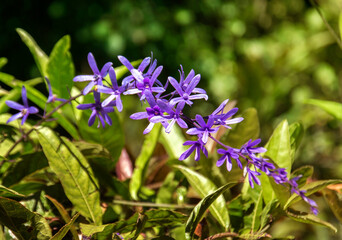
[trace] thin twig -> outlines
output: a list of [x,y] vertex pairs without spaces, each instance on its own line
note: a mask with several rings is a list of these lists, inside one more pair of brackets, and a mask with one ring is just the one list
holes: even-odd
[[333,36],[335,40],[342,51],[342,41],[338,36],[334,30],[328,22],[319,8],[319,6],[316,0],[310,0],[311,3],[315,9],[316,9],[323,21],[329,31]]
[[131,206],[136,206],[149,207],[153,207],[158,208],[156,207],[165,208],[169,208],[186,209],[192,209],[196,206],[194,205],[185,204],[181,205],[173,204],[168,204],[148,202],[138,202],[122,200],[113,200],[113,203],[116,204]]
[[[83,95],[82,93],[79,94],[71,98],[57,106],[57,107],[50,112],[44,116],[43,116],[41,120],[37,122],[34,126],[20,137],[12,146],[7,152],[4,156],[6,159],[9,155],[18,144],[26,138],[27,138],[30,133],[32,132],[39,126],[48,119],[58,110],[65,105],[69,103],[74,100]],[[1,163],[0,166],[2,165]]]

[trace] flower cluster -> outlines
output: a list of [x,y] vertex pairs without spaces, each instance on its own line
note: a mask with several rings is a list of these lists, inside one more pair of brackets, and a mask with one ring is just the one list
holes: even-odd
[[[315,202],[305,196],[305,191],[299,190],[297,182],[298,178],[288,179],[286,169],[278,168],[267,159],[263,158],[261,154],[266,152],[265,148],[256,146],[262,141],[258,139],[254,140],[251,139],[240,148],[233,148],[222,143],[214,137],[221,126],[230,129],[232,124],[236,124],[244,120],[241,116],[233,118],[239,108],[234,108],[226,112],[224,111],[229,99],[223,101],[217,109],[207,116],[197,114],[194,119],[184,114],[183,110],[187,105],[192,107],[193,101],[201,99],[208,100],[207,92],[201,88],[197,87],[202,76],[192,69],[186,77],[182,65],[179,70],[180,76],[179,81],[172,77],[168,77],[164,85],[158,79],[164,67],[157,65],[157,60],[153,60],[152,57],[146,57],[136,69],[124,56],[118,56],[119,61],[129,70],[129,75],[122,80],[121,85],[117,81],[115,72],[111,62],[106,63],[99,72],[94,56],[89,52],[88,62],[94,74],[76,76],[72,81],[77,82],[89,82],[83,90],[83,94],[94,94],[94,103],[81,104],[76,107],[81,110],[93,110],[87,124],[92,126],[98,117],[98,127],[113,124],[108,114],[116,109],[121,113],[123,106],[121,99],[122,95],[137,95],[141,101],[149,104],[144,112],[133,113],[130,118],[135,120],[146,119],[150,122],[145,129],[144,134],[148,133],[153,129],[154,125],[160,123],[164,128],[166,133],[170,133],[175,123],[181,128],[186,129],[186,133],[194,138],[183,144],[190,147],[180,156],[179,160],[184,160],[194,153],[196,162],[201,159],[201,152],[208,158],[206,145],[210,139],[219,145],[217,152],[220,156],[216,164],[218,168],[225,163],[227,170],[231,171],[234,161],[248,179],[251,188],[256,184],[260,185],[259,177],[262,172],[273,178],[276,183],[290,186],[291,192],[298,195],[311,206],[312,211],[317,214],[317,206]],[[23,116],[22,125],[29,114],[37,113],[38,109],[28,106],[25,89],[23,86],[23,98],[24,106],[7,100],[7,105],[22,112],[11,117],[8,122]],[[57,98],[53,95],[49,81],[46,79],[49,89],[49,95],[48,102],[59,101],[65,100]],[[103,94],[107,97],[103,102],[100,101]],[[110,83],[105,79],[109,75]]]

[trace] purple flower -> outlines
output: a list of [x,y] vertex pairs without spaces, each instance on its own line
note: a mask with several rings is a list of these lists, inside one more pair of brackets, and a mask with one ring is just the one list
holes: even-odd
[[231,129],[231,127],[227,125],[230,124],[235,124],[240,122],[243,121],[244,118],[240,117],[231,119],[228,119],[233,116],[238,110],[238,108],[234,108],[227,112],[228,113],[223,113],[225,107],[229,100],[227,98],[226,100],[221,103],[221,104],[211,115],[214,119],[215,120],[214,125],[221,125],[225,127],[226,128]]
[[99,128],[101,122],[103,129],[105,126],[105,122],[107,122],[109,126],[110,125],[112,124],[112,120],[111,119],[108,115],[107,113],[112,112],[114,111],[113,106],[107,107],[102,107],[100,100],[100,93],[93,91],[95,103],[85,104],[81,104],[76,107],[81,110],[90,109],[92,110],[92,112],[88,121],[88,125],[91,126],[94,124],[96,117],[100,118],[99,119],[98,125],[97,127]]
[[[118,56],[119,61],[132,73],[132,70],[136,70],[142,74],[144,78],[147,77],[151,77],[153,72],[155,69],[157,64],[156,60],[151,64],[148,70],[144,75],[143,72],[150,63],[151,62],[151,58],[149,57],[144,58],[140,65],[139,65],[138,69],[135,69],[132,65],[126,58],[122,56]],[[126,87],[127,86],[131,84],[134,80],[136,80],[134,76],[132,75],[128,75],[130,76],[125,77],[122,82],[122,85]]]
[[226,161],[226,166],[228,171],[231,171],[232,167],[232,164],[231,160],[232,158],[235,159],[239,167],[242,169],[242,165],[239,159],[239,155],[236,153],[240,150],[234,148],[230,148],[228,149],[219,149],[217,150],[218,154],[222,154],[221,158],[219,158],[216,164],[217,168],[218,167],[222,166],[225,161]]
[[[182,87],[183,91],[186,91],[187,88],[192,79],[195,77],[195,73],[193,69],[192,68],[190,72],[185,79],[185,76],[182,65],[180,65],[181,70],[179,70],[180,76],[180,81],[179,85]],[[201,88],[197,88],[195,87],[192,92],[195,93],[206,94],[206,92],[205,90]]]
[[265,159],[261,157],[260,158],[254,157],[250,160],[252,161],[254,166],[255,166],[259,169],[264,172],[268,175],[272,173],[273,172],[271,171],[275,169],[275,166],[271,163],[267,162],[268,159]]
[[38,113],[38,109],[35,107],[31,107],[28,105],[28,101],[26,91],[26,89],[23,85],[22,88],[22,100],[24,104],[25,105],[22,105],[10,100],[8,100],[5,102],[7,105],[9,107],[20,111],[19,113],[15,114],[7,120],[7,124],[12,121],[14,120],[22,117],[21,125],[23,125],[30,114],[33,114]]
[[[170,104],[174,105],[180,102],[184,102],[189,105],[192,105],[193,102],[190,100],[200,99],[204,98],[206,101],[209,97],[204,93],[190,95],[197,92],[195,92],[195,87],[196,87],[200,80],[201,76],[199,74],[195,76],[187,83],[185,81],[178,84],[177,80],[172,77],[169,77],[168,80],[175,89],[176,90],[175,92],[180,96],[175,98],[171,99]],[[185,88],[185,83],[187,84]]]
[[163,114],[156,116],[153,117],[149,120],[152,122],[163,122],[171,120],[166,129],[165,128],[166,133],[170,133],[174,123],[176,123],[182,128],[187,128],[188,126],[185,121],[181,118],[183,109],[185,104],[184,102],[177,105],[176,110],[173,109],[168,102],[158,99],[157,102],[158,105],[163,112],[169,114],[167,115]]
[[131,71],[132,75],[136,81],[135,83],[135,87],[133,87],[125,92],[123,93],[126,95],[136,94],[140,94],[141,95],[140,100],[143,100],[147,97],[145,96],[146,92],[150,92],[161,93],[165,91],[166,90],[162,87],[154,87],[154,84],[161,72],[163,67],[159,66],[160,67],[156,68],[151,77],[145,76],[139,70],[133,69]]
[[[157,104],[151,92],[146,92],[146,99],[150,106],[151,107],[146,108],[146,112],[141,112],[135,113],[130,116],[131,119],[138,120],[142,119],[147,118],[150,122],[148,126],[146,128],[143,133],[146,134],[150,132],[154,126],[156,122],[154,122],[150,121],[153,117],[159,116],[163,115],[163,111],[161,109]],[[166,129],[168,124],[167,125],[166,119],[165,121],[161,121],[162,124]]]
[[254,182],[258,185],[262,184],[261,183],[257,176],[261,175],[262,174],[256,171],[251,170],[247,165],[244,169],[244,175],[245,177],[247,173],[248,175],[248,177],[249,183],[252,189],[253,187],[254,189],[254,185],[253,181]]
[[262,153],[268,151],[265,148],[261,147],[254,147],[257,145],[261,142],[261,139],[257,139],[253,141],[250,139],[248,142],[241,147],[241,153],[244,154],[248,155],[251,159],[256,158],[255,154],[258,153]]
[[46,76],[45,79],[47,83],[49,91],[49,95],[47,101],[47,103],[51,103],[52,101],[52,103],[56,101],[66,102],[68,100],[60,98],[56,97],[57,96],[53,94],[50,82],[48,78]]
[[112,84],[112,86],[111,88],[103,86],[98,86],[96,91],[108,94],[110,94],[111,95],[102,102],[102,107],[106,107],[107,106],[114,100],[115,100],[115,104],[119,112],[121,112],[123,108],[123,107],[120,95],[124,92],[124,87],[120,87],[118,86],[116,76],[115,71],[113,67],[110,67],[109,72],[109,76],[111,80]]
[[190,135],[199,135],[204,143],[206,144],[209,136],[209,134],[214,133],[218,131],[219,127],[212,128],[214,123],[214,120],[212,116],[209,116],[206,124],[202,116],[197,114],[196,117],[196,121],[199,125],[198,127],[190,128],[186,133]]
[[184,152],[180,157],[179,160],[184,160],[189,157],[192,153],[193,152],[195,151],[195,161],[198,161],[200,158],[200,152],[202,151],[207,158],[208,156],[208,152],[204,146],[204,144],[200,139],[196,141],[187,141],[182,145],[191,145],[189,149]]
[[92,53],[88,53],[88,62],[94,74],[95,75],[81,75],[77,76],[72,80],[75,82],[79,82],[90,81],[90,82],[83,90],[83,95],[85,95],[89,93],[94,86],[103,86],[102,82],[104,78],[107,74],[112,64],[111,62],[106,63],[102,68],[100,73],[98,68],[94,57]]

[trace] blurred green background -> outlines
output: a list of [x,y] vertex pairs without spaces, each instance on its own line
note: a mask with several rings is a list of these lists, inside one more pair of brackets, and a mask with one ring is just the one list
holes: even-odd
[[[237,105],[241,111],[254,106],[258,111],[261,127],[261,138],[266,142],[276,125],[285,117],[291,123],[298,121],[303,123],[306,131],[302,146],[297,156],[296,167],[308,164],[315,166],[315,177],[321,179],[342,178],[342,124],[318,107],[302,104],[305,100],[311,98],[341,102],[342,60],[342,52],[327,29],[322,19],[309,1],[297,0],[245,0],[225,1],[221,0],[187,1],[172,0],[158,1],[139,1],[135,0],[117,1],[101,0],[97,1],[65,0],[45,1],[34,0],[30,1],[2,1],[0,7],[0,56],[8,58],[8,63],[2,70],[24,80],[40,76],[30,53],[15,31],[17,27],[23,28],[32,35],[44,51],[49,53],[56,41],[66,34],[70,34],[72,41],[72,52],[77,74],[90,73],[86,58],[88,52],[93,52],[99,65],[111,60],[118,67],[117,55],[123,55],[132,60],[140,59],[152,53],[164,67],[161,79],[171,75],[178,78],[178,68],[181,63],[187,73],[192,68],[202,75],[201,87],[206,89],[210,98],[207,104],[195,103],[192,112],[209,113],[224,99],[238,100]],[[320,0],[318,2],[325,18],[338,34],[338,19],[342,9],[342,0]]]

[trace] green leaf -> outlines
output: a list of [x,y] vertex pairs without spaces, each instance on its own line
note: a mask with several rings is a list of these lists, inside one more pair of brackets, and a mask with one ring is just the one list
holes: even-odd
[[[45,195],[45,197],[49,199],[57,209],[62,218],[67,225],[65,225],[65,226],[69,225],[67,232],[70,228],[70,230],[73,236],[73,238],[77,240],[78,238],[78,234],[74,226],[72,226],[72,223],[70,224],[69,223],[73,221],[70,217],[67,211],[63,206],[63,205],[59,203],[56,199],[52,198],[51,196]],[[75,221],[78,216],[80,215],[78,214],[74,216],[75,219]],[[65,235],[67,233],[66,231]],[[76,216],[77,216],[76,218],[75,217]]]
[[25,30],[18,28],[16,30],[19,35],[30,51],[33,56],[37,66],[42,76],[47,76],[46,71],[47,66],[49,59],[47,55],[45,53],[37,44],[30,34],[28,34]]
[[303,125],[297,122],[298,123],[294,123],[289,126],[290,141],[291,149],[291,163],[293,164],[295,157],[296,150],[297,150],[304,135],[304,129]]
[[2,185],[0,185],[0,195],[2,195],[1,191],[2,192],[5,192],[10,193],[11,197],[19,197],[21,198],[26,196],[24,195],[19,193],[13,190]]
[[303,166],[299,168],[292,172],[291,177],[292,178],[300,175],[302,176],[297,182],[299,188],[303,187],[305,185],[308,178],[311,177],[314,171],[313,167],[311,166]]
[[342,13],[341,11],[339,18],[339,25],[340,37],[341,42],[342,40]]
[[158,141],[161,129],[161,124],[157,124],[154,128],[146,137],[139,155],[135,162],[135,166],[134,170],[129,186],[131,195],[134,200],[138,200],[138,194],[142,185],[143,185],[146,177],[146,171],[148,167],[149,162]]
[[80,212],[83,216],[90,218],[95,224],[100,225],[102,213],[100,205],[100,197],[98,189],[98,185],[88,162],[76,147],[67,139],[63,137],[61,140],[57,137],[49,130],[45,128],[40,130],[37,132],[39,141],[48,160],[52,171],[54,172],[60,180],[64,189],[66,195],[70,201],[74,204],[76,211]]
[[310,214],[303,212],[296,211],[292,209],[287,209],[286,212],[287,216],[299,222],[300,222],[319,225],[327,227],[334,231],[336,234],[337,230],[337,229],[331,224],[322,220],[316,216],[312,214]]
[[[78,125],[80,130],[81,135],[84,140],[88,142],[100,144],[104,147],[111,153],[113,161],[112,160],[111,166],[108,166],[108,169],[113,169],[121,153],[122,149],[124,145],[124,136],[122,128],[118,117],[115,112],[108,114],[112,121],[112,126],[105,125],[105,128],[97,128],[97,124],[95,122],[92,126],[88,126],[88,120],[92,111],[87,110],[83,110],[81,118]],[[89,95],[85,95],[85,99],[92,103],[93,97]]]
[[268,151],[264,154],[269,157],[281,168],[285,168],[288,174],[287,176],[289,177],[291,170],[292,163],[291,158],[291,148],[289,128],[287,120],[284,120],[277,126],[265,147]]
[[334,117],[339,120],[342,120],[342,104],[337,102],[322,100],[313,99],[309,99],[304,102],[307,104],[309,104],[317,106],[324,110],[328,113]]
[[8,60],[6,59],[8,58],[2,57],[0,59],[0,69],[7,64]]
[[177,159],[179,158],[182,153],[186,151],[187,148],[182,144],[187,140],[184,137],[180,128],[175,128],[169,133],[164,132],[166,131],[162,131],[160,138],[161,143],[162,143],[166,150],[170,158]]
[[328,189],[324,189],[323,191],[324,197],[330,208],[338,220],[342,223],[342,194],[336,191]]
[[196,228],[198,224],[201,220],[202,219],[204,214],[212,203],[225,191],[227,190],[236,184],[237,183],[229,183],[219,188],[213,192],[204,197],[196,206],[192,211],[190,214],[186,224],[185,233],[185,238],[188,239],[192,239]]
[[244,119],[241,123],[237,124],[232,130],[228,132],[228,136],[227,134],[222,137],[222,142],[230,146],[234,147],[239,148],[249,140],[251,139],[255,139],[259,137],[260,129],[260,128],[257,111],[255,108],[249,108],[242,113],[241,117],[245,118]]
[[49,80],[50,80],[53,93],[57,95],[58,97],[67,99],[70,97],[68,90],[70,91],[73,84],[73,78],[75,75],[75,71],[70,51],[69,52],[70,46],[70,36],[66,35],[59,40],[55,45],[50,55],[50,59],[47,66],[47,72]]
[[[135,213],[132,217],[127,220],[121,220],[115,223],[98,226],[91,225],[87,224],[80,224],[82,234],[86,236],[91,236],[97,233],[99,233],[97,236],[99,240],[105,239],[113,233],[126,233],[131,232],[136,229],[137,223],[139,217],[139,213]],[[169,226],[173,227],[184,223],[186,219],[186,216],[178,212],[167,210],[154,209],[146,212],[145,213],[147,220],[144,227],[147,228],[162,226],[163,227]]]
[[171,203],[173,195],[176,190],[179,183],[178,181],[174,179],[175,177],[175,172],[170,172],[167,176],[163,182],[163,183],[158,192],[156,199],[156,203]]
[[[69,222],[60,229],[50,240],[63,240],[64,237],[73,226],[73,225],[75,221],[79,216],[81,214],[77,213],[70,221],[71,222]],[[74,235],[74,240],[78,240],[79,239],[77,235],[75,237]]]
[[256,230],[260,227],[260,221],[261,213],[263,209],[262,208],[263,201],[262,200],[262,192],[261,192],[257,201],[254,208],[252,215],[252,219],[251,230],[255,231]]
[[[195,190],[202,198],[206,197],[209,194],[217,190],[217,188],[211,180],[196,172],[186,167],[179,165],[172,166],[178,169],[182,172],[189,182],[190,184]],[[219,196],[210,207],[210,210],[212,214],[225,229],[228,229],[230,222],[227,206],[226,208],[226,202],[223,196]]]
[[[319,191],[332,184],[335,184],[342,183],[342,180],[337,179],[335,180],[322,180],[309,183],[304,186],[304,187],[300,189],[306,191],[306,194],[304,195],[308,196],[318,191]],[[298,201],[301,200],[301,197],[296,194],[291,194],[293,195],[289,198],[284,207],[284,209],[286,209],[293,204]]]
[[29,239],[35,239],[42,240],[49,239],[52,235],[49,225],[45,219],[41,216],[30,211],[26,208],[20,203],[10,199],[2,197],[0,197],[0,224],[5,226],[10,229],[15,236],[20,240]]

